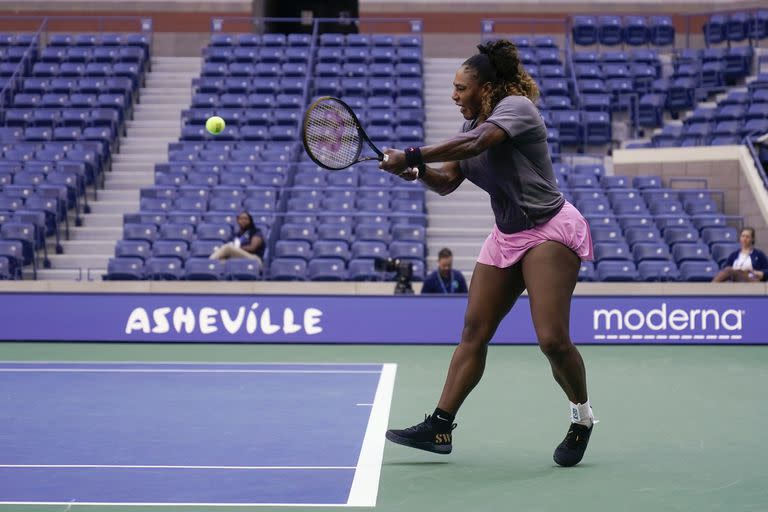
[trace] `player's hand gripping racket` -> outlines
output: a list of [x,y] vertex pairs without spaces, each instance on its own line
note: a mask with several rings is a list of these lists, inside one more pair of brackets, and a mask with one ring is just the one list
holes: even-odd
[[[344,102],[337,98],[326,96],[317,99],[308,109],[304,118],[302,130],[302,138],[306,152],[315,163],[329,170],[341,170],[359,162],[374,160],[386,161],[388,157],[371,142],[351,108]],[[364,140],[377,156],[361,156]]]

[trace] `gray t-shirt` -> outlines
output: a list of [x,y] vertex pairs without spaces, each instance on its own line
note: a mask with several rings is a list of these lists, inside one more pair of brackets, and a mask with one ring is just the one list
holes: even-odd
[[[558,213],[565,201],[557,186],[547,145],[547,133],[543,120],[536,107],[528,98],[521,96],[507,96],[498,103],[486,121],[495,124],[507,133],[509,139],[488,149],[479,155],[460,162],[460,170],[467,179],[489,193],[496,223],[501,232],[514,233],[545,223]],[[464,122],[463,132],[476,128],[476,120]]]

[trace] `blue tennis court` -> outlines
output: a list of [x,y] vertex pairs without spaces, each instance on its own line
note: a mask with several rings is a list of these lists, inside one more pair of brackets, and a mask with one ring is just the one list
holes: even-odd
[[146,363],[28,363],[0,363],[0,409],[5,417],[0,424],[0,503],[11,504],[296,505],[375,506],[383,449],[396,368],[394,364],[230,364]]

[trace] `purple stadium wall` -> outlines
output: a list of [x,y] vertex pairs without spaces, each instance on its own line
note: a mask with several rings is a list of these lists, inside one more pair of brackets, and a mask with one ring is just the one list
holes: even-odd
[[[339,296],[138,294],[38,294],[17,293],[0,295],[0,306],[4,319],[0,340],[156,342],[438,344],[455,344],[462,328],[466,297]],[[767,344],[764,315],[768,302],[767,296],[575,296],[572,306],[572,336],[575,342],[588,344]],[[522,298],[497,331],[494,342],[500,344],[536,344],[535,332],[530,317],[527,296]],[[45,321],[40,321],[40,311],[45,311]]]

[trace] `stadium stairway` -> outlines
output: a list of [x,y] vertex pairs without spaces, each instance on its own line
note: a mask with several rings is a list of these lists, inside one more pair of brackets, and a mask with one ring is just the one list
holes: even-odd
[[[139,188],[154,184],[154,164],[167,161],[168,143],[177,141],[180,134],[180,112],[189,106],[191,98],[191,81],[200,75],[201,61],[199,57],[186,58],[176,57],[152,57],[152,71],[147,74],[145,87],[140,91],[140,102],[135,106],[134,119],[127,121],[127,136],[121,137],[120,152],[113,155],[112,170],[106,174],[105,188],[98,190],[98,200],[90,200],[91,213],[82,216],[83,226],[72,228],[70,240],[62,241],[64,253],[56,256],[54,244],[49,247],[51,269],[38,269],[38,279],[88,279],[87,271],[91,271],[90,279],[100,279],[100,274],[106,271],[107,261],[113,254],[115,243],[122,235],[124,213],[139,210]],[[32,271],[25,269],[24,279],[32,279]]]
[[[465,180],[459,188],[451,194],[449,198],[444,198],[432,192],[428,192],[426,197],[428,216],[427,241],[428,251],[427,268],[433,271],[438,251],[444,247],[450,248],[454,255],[454,267],[468,275],[472,272],[480,248],[493,225],[493,215],[487,194],[473,184]],[[452,85],[456,71],[461,63],[462,59],[444,58],[424,58],[424,64],[426,123],[425,127],[427,144],[434,143],[454,135],[460,131],[463,120],[451,99]]]

